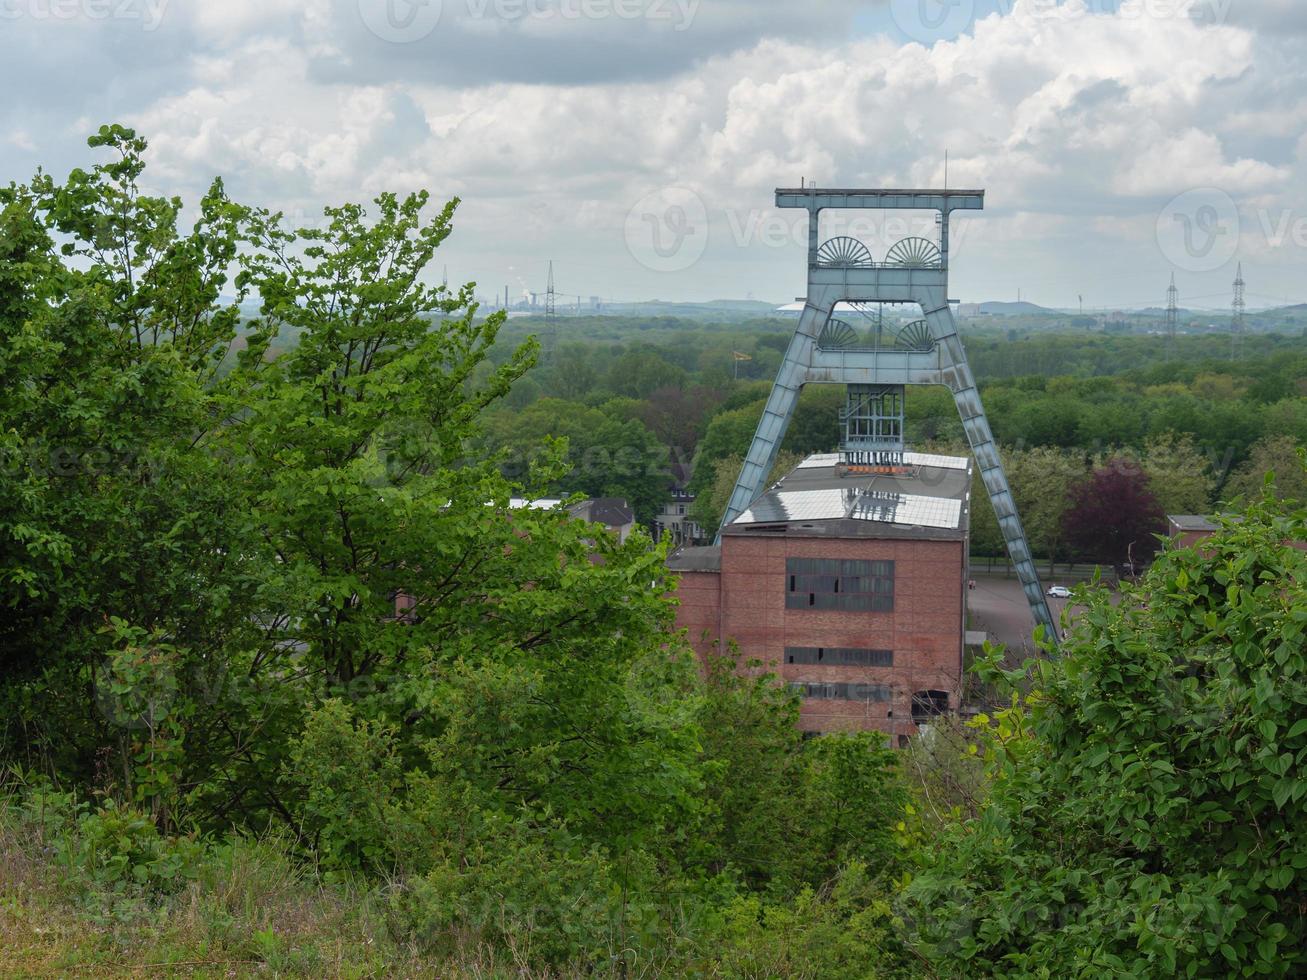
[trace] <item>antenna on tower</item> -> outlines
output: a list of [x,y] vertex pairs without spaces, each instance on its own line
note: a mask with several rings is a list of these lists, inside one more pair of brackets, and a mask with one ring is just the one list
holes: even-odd
[[1178,323],[1178,291],[1176,286],[1174,273],[1172,273],[1169,287],[1167,291],[1167,302],[1165,324],[1168,347],[1168,351],[1173,347]]
[[1245,327],[1245,284],[1242,274],[1241,262],[1237,268],[1236,278],[1233,284],[1231,355],[1232,360],[1237,360],[1241,354],[1242,340]]

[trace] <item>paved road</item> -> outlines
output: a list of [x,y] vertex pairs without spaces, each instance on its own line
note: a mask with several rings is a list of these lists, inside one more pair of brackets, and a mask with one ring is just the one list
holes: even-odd
[[[974,572],[973,577],[977,588],[968,592],[969,629],[987,631],[993,640],[1005,644],[1013,654],[1033,654],[1035,650],[1032,638],[1034,622],[1028,602],[1016,577],[1005,577],[1000,573]],[[1048,602],[1055,621],[1058,622],[1069,600],[1049,598]],[[1051,584],[1073,584],[1049,581],[1044,583],[1046,589]]]

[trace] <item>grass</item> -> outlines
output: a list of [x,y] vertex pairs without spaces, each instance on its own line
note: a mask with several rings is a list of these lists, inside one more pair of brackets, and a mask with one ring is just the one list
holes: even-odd
[[525,965],[481,947],[460,950],[453,959],[432,959],[412,944],[395,940],[388,930],[383,892],[324,882],[292,863],[276,840],[240,839],[208,848],[181,886],[168,895],[143,894],[129,887],[93,887],[61,857],[54,837],[37,812],[0,801],[0,973],[7,977],[370,977],[540,977]]

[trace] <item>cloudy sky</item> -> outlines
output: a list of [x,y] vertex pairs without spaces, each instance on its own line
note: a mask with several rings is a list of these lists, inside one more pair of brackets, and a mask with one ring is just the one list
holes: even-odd
[[[551,257],[560,291],[623,300],[745,298],[787,302],[803,292],[803,214],[772,208],[776,186],[925,186],[948,185],[986,189],[986,210],[956,221],[952,295],[966,300],[1023,298],[1049,305],[1094,308],[1161,304],[1173,272],[1186,307],[1228,308],[1235,263],[1242,262],[1251,308],[1307,299],[1307,3],[1296,0],[474,0],[0,0],[0,180],[23,180],[40,165],[59,175],[92,159],[84,138],[104,121],[131,124],[151,140],[150,189],[193,197],[217,174],[225,177],[231,196],[309,219],[325,204],[420,188],[464,201],[446,259],[451,279],[475,279],[483,291],[542,289]],[[831,216],[830,234],[853,232],[879,255],[898,237],[931,228],[881,215]]]

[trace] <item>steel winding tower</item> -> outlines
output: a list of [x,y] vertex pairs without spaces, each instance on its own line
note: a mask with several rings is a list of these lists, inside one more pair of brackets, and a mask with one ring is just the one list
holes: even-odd
[[[952,391],[973,455],[992,503],[1010,556],[1037,623],[1044,625],[1051,643],[1058,637],[948,300],[949,219],[953,210],[983,208],[983,190],[776,189],[776,206],[808,210],[808,284],[805,304],[723,518],[723,527],[735,519],[762,493],[805,383],[834,383],[848,386],[841,460],[850,467],[893,466],[903,452],[902,395],[904,385],[944,385]],[[912,237],[896,243],[879,263],[862,242],[845,236],[820,241],[820,213],[828,209],[899,209],[938,212],[939,243]],[[925,317],[900,331],[891,343],[883,343],[877,330],[874,341],[861,347],[851,327],[831,317],[838,303],[906,303],[919,305]]]

